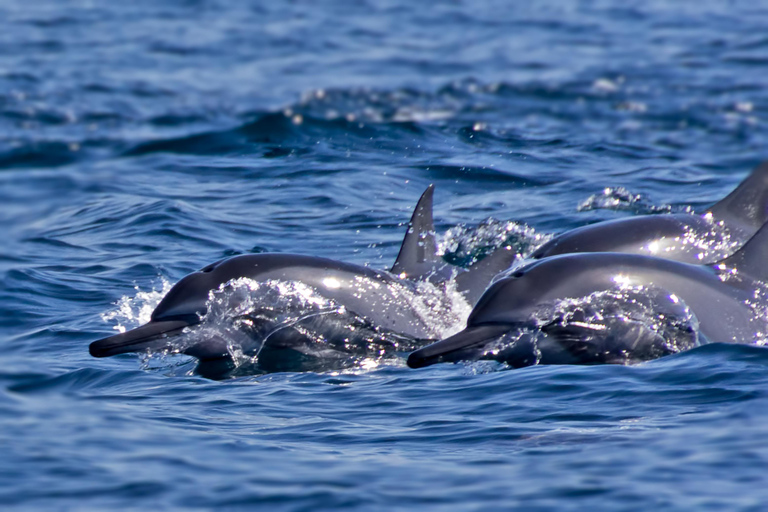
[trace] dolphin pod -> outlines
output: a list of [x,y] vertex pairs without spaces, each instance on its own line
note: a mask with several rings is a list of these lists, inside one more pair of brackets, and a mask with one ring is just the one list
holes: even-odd
[[[766,336],[765,314],[768,274],[761,263],[768,244],[768,162],[762,163],[727,197],[710,207],[704,215],[684,214],[644,215],[593,224],[562,233],[533,251],[530,263],[509,270],[517,255],[505,246],[465,270],[448,264],[437,254],[432,213],[434,187],[430,185],[417,203],[395,263],[388,272],[318,257],[287,254],[248,254],[217,261],[181,279],[161,300],[146,325],[93,342],[88,349],[95,358],[131,352],[167,352],[188,354],[204,362],[231,360],[234,354],[232,331],[237,331],[237,350],[274,363],[275,369],[294,369],[282,362],[293,355],[327,358],[381,352],[385,346],[399,352],[417,349],[408,356],[408,366],[418,368],[441,362],[492,359],[517,367],[538,364],[630,363],[652,359],[710,342],[751,343]],[[422,345],[440,338],[440,317],[424,318],[424,284],[428,283],[445,293],[450,282],[472,307],[464,331],[427,346]],[[316,294],[298,307],[325,302],[313,311],[297,311],[293,303],[261,303],[236,292],[243,279],[269,288],[283,282],[298,285],[297,295]],[[205,324],[211,309],[223,308],[233,327],[217,333],[220,325],[180,342],[180,335]],[[438,310],[447,305],[431,302],[427,307]]]
[[[177,336],[189,328],[198,325],[207,313],[213,296],[242,278],[261,284],[292,283],[303,286],[302,295],[309,290],[331,304],[334,315],[325,311],[291,322],[274,318],[282,313],[255,303],[253,311],[243,311],[234,319],[249,336],[240,336],[246,345],[239,347],[246,353],[260,353],[266,347],[311,352],[312,340],[306,335],[307,324],[325,337],[339,339],[334,348],[338,351],[354,350],[355,343],[364,344],[381,332],[418,339],[439,339],[439,333],[423,319],[415,300],[419,283],[430,282],[443,287],[450,279],[470,305],[474,304],[497,273],[507,268],[516,256],[513,251],[502,248],[466,269],[448,265],[437,255],[432,214],[434,186],[430,185],[419,200],[411,219],[398,256],[390,272],[318,257],[287,254],[246,254],[218,261],[186,276],[173,286],[153,311],[149,322],[137,328],[90,343],[89,353],[97,358],[132,352],[177,352],[193,356],[203,361],[231,357],[231,338],[214,333],[207,333],[190,343],[178,343]],[[229,297],[228,309],[237,311],[238,303],[246,299],[234,294]],[[368,337],[358,335],[361,330],[369,333]]]
[[[763,306],[767,305],[765,285],[768,273],[761,261],[768,248],[768,162],[763,162],[733,191],[701,216],[686,214],[646,215],[592,224],[563,233],[536,249],[530,256],[533,262],[503,274],[492,284],[471,312],[464,331],[411,353],[407,364],[414,369],[440,362],[486,359],[501,361],[515,367],[537,364],[627,363],[652,359],[709,342],[751,343],[766,336]],[[730,255],[734,246],[744,245],[732,255],[715,261],[716,252],[695,243],[719,229],[724,231],[728,247],[718,249]],[[632,311],[646,303],[645,317],[632,319]]]
[[[765,264],[765,255],[768,250],[768,223],[734,254],[713,265],[696,265],[638,254],[606,253],[576,253],[553,256],[531,262],[508,273],[491,284],[474,308],[464,330],[448,338],[417,350],[409,355],[408,366],[418,368],[441,362],[488,359],[504,362],[516,367],[538,364],[583,364],[636,362],[651,359],[709,342],[751,343],[765,336],[766,326],[764,311],[768,268]],[[630,305],[635,304],[639,295],[651,304],[655,321],[684,320],[690,312],[689,322],[681,321],[673,338],[662,336],[653,325],[633,324],[626,314],[620,314],[611,321],[600,311],[590,313],[588,300],[578,303],[579,299],[608,297],[612,301],[623,296]],[[579,305],[571,315],[562,312],[575,302]]]

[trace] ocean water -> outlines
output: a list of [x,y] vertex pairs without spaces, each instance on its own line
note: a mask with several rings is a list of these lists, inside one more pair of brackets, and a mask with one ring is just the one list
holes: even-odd
[[462,263],[505,237],[522,243],[595,221],[637,214],[702,209],[730,192],[768,153],[768,9],[753,2],[542,1],[528,4],[482,0],[431,5],[397,0],[358,2],[228,2],[210,1],[68,2],[7,0],[0,7],[0,506],[4,510],[207,509],[328,510],[500,510],[763,510],[768,499],[768,352],[763,347],[713,344],[647,363],[628,366],[535,366],[513,371],[491,362],[408,369],[402,357],[350,369],[238,375],[222,380],[207,379],[186,358],[89,357],[89,342],[138,323],[169,286],[186,274],[225,256],[264,251],[302,253],[387,268],[395,258],[412,208],[427,184],[436,184],[435,220],[447,255]]

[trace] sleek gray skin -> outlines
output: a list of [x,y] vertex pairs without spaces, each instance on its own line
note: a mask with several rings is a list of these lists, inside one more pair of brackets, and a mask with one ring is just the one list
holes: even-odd
[[704,215],[680,214],[643,215],[596,223],[571,230],[557,236],[541,246],[530,255],[533,260],[563,254],[583,252],[615,252],[640,254],[696,264],[713,263],[728,254],[710,254],[690,242],[691,238],[704,239],[712,232],[714,224],[720,224],[738,245],[745,242],[768,220],[768,161],[762,163],[730,194],[710,208]]
[[[231,280],[244,277],[260,282],[275,280],[299,282],[311,287],[322,296],[335,302],[380,329],[414,338],[435,339],[434,330],[424,323],[408,300],[408,292],[415,293],[415,283],[421,281],[442,282],[455,277],[457,287],[470,304],[474,304],[494,276],[508,267],[516,255],[504,247],[465,270],[448,265],[437,255],[432,214],[433,193],[434,187],[430,185],[421,197],[412,217],[399,254],[391,272],[379,271],[366,267],[318,257],[287,254],[253,254],[236,256],[216,262],[182,278],[167,294],[152,313],[150,322],[132,330],[93,342],[88,349],[93,357],[105,357],[123,353],[174,349],[172,337],[181,333],[185,328],[198,324],[206,313],[209,294]],[[181,352],[204,360],[228,357],[227,342],[214,336],[193,346],[183,348]],[[307,340],[286,332],[281,336],[269,335],[276,344],[289,345]],[[336,327],[330,328],[329,336],[340,330]]]
[[[535,364],[580,364],[636,362],[655,358],[706,342],[750,343],[755,341],[758,332],[765,331],[765,319],[758,318],[746,302],[754,301],[758,282],[768,280],[768,268],[764,257],[768,250],[768,225],[764,225],[737,253],[712,266],[700,266],[635,254],[605,253],[580,253],[555,256],[534,262],[493,283],[475,306],[464,330],[451,337],[415,351],[408,357],[408,366],[418,368],[441,362],[453,362],[462,360],[495,359],[517,367]],[[653,296],[652,303],[659,304],[661,314],[673,313],[681,300],[698,319],[698,333],[683,329],[680,346],[674,346],[650,332],[625,332],[557,320],[543,326],[535,320],[535,312],[564,299],[578,299],[599,292],[616,290],[621,286],[641,287]],[[538,335],[522,336],[519,341],[505,345],[501,337],[510,332],[532,332]]]

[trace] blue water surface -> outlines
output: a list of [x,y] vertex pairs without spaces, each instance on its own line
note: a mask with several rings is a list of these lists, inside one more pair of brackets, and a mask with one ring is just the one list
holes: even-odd
[[359,370],[252,375],[215,382],[193,372],[185,359],[90,358],[87,344],[112,333],[119,301],[139,309],[145,295],[220,257],[267,250],[310,254],[386,268],[393,263],[414,201],[429,183],[434,183],[437,230],[474,229],[489,217],[549,234],[600,220],[641,213],[705,207],[731,191],[768,153],[768,9],[759,2],[573,1],[505,2],[486,0],[427,3],[396,0],[357,2],[240,2],[206,1],[68,2],[7,0],[0,7],[0,505],[3,510],[207,509],[324,510],[501,510],[763,510],[768,499],[768,353],[763,347],[716,344],[637,366],[539,366],[511,371],[494,364],[442,365],[411,371],[402,360]]

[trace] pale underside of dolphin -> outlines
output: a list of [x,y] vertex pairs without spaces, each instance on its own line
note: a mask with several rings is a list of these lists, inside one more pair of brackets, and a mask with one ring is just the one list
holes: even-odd
[[413,300],[420,282],[436,283],[442,287],[450,279],[469,304],[474,304],[495,275],[508,267],[516,256],[513,251],[502,248],[467,269],[461,269],[447,264],[437,255],[432,212],[434,187],[430,185],[419,200],[409,224],[401,249],[391,271],[381,271],[358,265],[318,257],[288,254],[253,254],[236,256],[216,262],[182,278],[166,295],[154,310],[148,324],[91,343],[89,350],[94,357],[104,357],[131,352],[179,352],[205,360],[231,357],[228,338],[213,333],[191,346],[178,346],[174,338],[188,328],[199,324],[207,312],[211,294],[242,277],[260,283],[298,283],[334,304],[337,313],[307,320],[300,326],[284,328],[274,325],[259,312],[249,313],[240,319],[252,337],[260,337],[253,346],[260,350],[265,343],[284,348],[307,346],[310,342],[301,329],[310,324],[325,337],[342,337],[337,346],[349,346],[358,343],[370,343],[370,338],[360,337],[358,331],[384,332],[416,339],[437,339],[435,326],[428,325],[415,306]]
[[[765,337],[766,282],[768,278],[768,225],[764,225],[744,246],[731,256],[712,266],[691,264],[634,254],[606,253],[579,253],[554,256],[533,262],[494,282],[479,300],[469,317],[465,329],[453,336],[415,351],[408,357],[408,365],[417,368],[437,363],[489,359],[504,362],[516,367],[538,364],[574,364],[629,363],[652,359],[709,342],[753,343]],[[552,311],[553,305],[575,303],[586,297],[612,297],[622,290],[631,291],[654,307],[654,321],[674,318],[683,310],[692,313],[693,323],[682,326],[675,340],[664,339],[651,329],[633,327],[621,317],[615,323],[584,322],[582,318],[546,317],[541,311]]]
[[[538,259],[562,254],[582,252],[616,252],[649,255],[689,263],[700,264],[713,263],[730,254],[754,235],[768,219],[768,160],[757,166],[747,178],[726,197],[712,206],[702,215],[680,213],[636,216],[601,222],[580,227],[561,234],[541,246],[531,254],[531,258]],[[722,247],[710,247],[718,244]],[[716,235],[718,240],[711,240]]]

